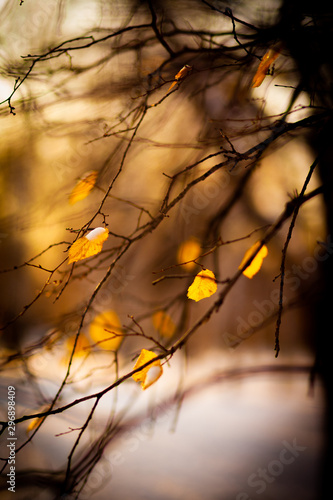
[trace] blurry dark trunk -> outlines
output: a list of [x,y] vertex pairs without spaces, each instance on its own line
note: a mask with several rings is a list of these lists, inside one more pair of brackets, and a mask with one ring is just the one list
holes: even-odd
[[[331,476],[330,466],[333,462],[332,449],[332,424],[333,420],[332,395],[332,380],[331,367],[333,362],[330,347],[332,329],[333,301],[332,287],[333,281],[333,250],[331,240],[333,233],[333,125],[332,118],[328,117],[327,121],[308,139],[316,155],[320,156],[319,171],[324,190],[324,202],[326,211],[327,243],[326,254],[328,258],[321,263],[319,294],[314,305],[316,327],[314,332],[316,348],[316,371],[322,379],[326,393],[326,407],[324,445],[325,446],[322,466],[321,489],[317,498],[327,498],[327,494],[330,490]],[[323,106],[329,111],[333,111],[333,71],[332,44],[333,9],[330,2],[296,1],[285,0],[281,9],[280,29],[287,48],[297,64],[300,74],[300,90],[307,91],[313,104]]]
[[332,167],[333,161],[333,147],[332,143],[333,133],[333,125],[331,121],[329,126],[324,130],[315,143],[322,155],[320,165],[320,170],[321,178],[325,187],[324,194],[325,204],[327,216],[327,249],[330,253],[328,259],[322,263],[322,268],[321,272],[322,280],[322,292],[318,298],[316,311],[317,315],[316,319],[317,329],[316,333],[317,347],[317,363],[318,371],[323,380],[326,392],[326,402],[327,406],[326,411],[325,434],[324,479],[324,491],[322,491],[322,498],[326,498],[328,493],[331,480],[331,466],[333,462],[333,457],[332,453],[333,447],[332,425],[333,419],[333,399],[332,362],[332,353],[330,348],[332,331],[333,299],[332,289],[333,279],[333,261],[331,239],[333,232],[333,171]]

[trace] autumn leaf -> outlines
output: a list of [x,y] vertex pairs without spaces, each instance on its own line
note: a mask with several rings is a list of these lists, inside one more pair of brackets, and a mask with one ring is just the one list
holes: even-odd
[[72,205],[86,198],[89,194],[93,188],[95,184],[97,179],[98,173],[97,171],[90,171],[85,174],[77,183],[71,192],[69,196],[69,203]]
[[215,276],[213,272],[208,269],[206,269],[199,272],[196,276],[193,282],[188,289],[187,297],[192,300],[199,301],[212,295],[217,291],[217,286]]
[[262,59],[255,74],[253,78],[251,87],[253,88],[258,87],[260,86],[268,72],[270,66],[276,59],[279,55],[281,49],[273,50],[275,49],[269,49],[265,54]]
[[[26,432],[27,434],[32,431],[36,429],[39,425],[45,418],[45,416],[41,417],[36,417],[31,420],[27,428],[26,427]],[[42,413],[48,410],[49,408],[49,406],[44,406],[39,409],[39,413]]]
[[168,338],[172,337],[175,332],[176,328],[176,327],[171,317],[164,311],[158,311],[153,314],[152,319],[154,327],[160,334],[162,337],[166,337]]
[[119,348],[123,340],[123,332],[120,320],[116,312],[111,310],[108,310],[97,315],[90,324],[89,331],[90,336],[96,344],[103,349],[113,351],[117,351]]
[[[160,360],[156,360],[151,364],[139,371],[132,375],[132,377],[136,382],[140,382],[143,390],[147,389],[151,385],[156,382],[163,372],[163,369],[161,365]],[[139,357],[134,367],[136,369],[150,361],[152,359],[156,357],[155,353],[146,349],[142,349]]]
[[32,419],[27,428],[26,431],[28,433],[37,428],[40,423],[42,422],[44,417],[38,417],[40,418],[35,417],[37,418]]
[[109,232],[107,228],[98,227],[85,236],[80,238],[72,244],[69,250],[69,257],[68,264],[79,261],[97,254],[102,250],[103,243],[108,237]]
[[[259,251],[255,256],[249,265],[244,269],[243,274],[250,279],[259,271],[262,265],[264,259],[268,254],[268,250],[266,246],[267,245],[263,245]],[[239,271],[243,267],[250,258],[257,252],[262,242],[258,241],[247,250],[239,266]]]
[[37,428],[40,422],[41,423],[43,420],[43,418],[41,417],[37,418],[32,419],[27,428],[26,431],[28,433]]
[[178,249],[177,256],[177,262],[182,265],[184,269],[189,271],[193,269],[197,264],[193,261],[199,257],[201,252],[201,247],[199,242],[196,238],[192,237],[180,244]]
[[186,77],[192,69],[192,66],[186,65],[184,65],[181,69],[175,76],[175,81],[172,83],[167,92],[169,92],[178,82]]

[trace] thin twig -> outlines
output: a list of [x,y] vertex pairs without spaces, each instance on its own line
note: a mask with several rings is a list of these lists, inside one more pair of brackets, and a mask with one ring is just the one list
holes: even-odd
[[279,336],[282,318],[283,306],[284,279],[285,275],[285,266],[288,246],[289,246],[297,217],[302,203],[303,203],[305,192],[309,183],[313,173],[319,161],[319,155],[311,165],[308,173],[299,196],[297,198],[297,202],[294,207],[293,214],[286,239],[282,252],[282,257],[280,269],[280,277],[279,300],[279,306],[276,324],[275,335],[275,357],[278,357],[280,348]]

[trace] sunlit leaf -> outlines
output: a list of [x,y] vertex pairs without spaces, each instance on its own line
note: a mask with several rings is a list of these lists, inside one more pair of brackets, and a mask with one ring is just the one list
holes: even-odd
[[108,237],[109,232],[107,228],[98,227],[85,236],[80,238],[72,244],[69,250],[69,257],[68,264],[79,261],[97,254],[102,250],[103,243]]
[[217,291],[217,286],[215,276],[213,272],[207,269],[206,269],[199,272],[196,276],[193,282],[188,289],[187,297],[192,300],[199,301],[212,295]]
[[192,66],[188,65],[184,65],[181,69],[175,76],[175,80],[170,86],[167,92],[168,92],[181,80],[185,78],[192,69]]
[[265,54],[262,59],[254,76],[252,82],[252,88],[259,87],[263,81],[268,72],[270,66],[276,59],[279,55],[280,54],[280,50],[269,49]]
[[153,314],[152,319],[154,327],[160,334],[162,337],[166,337],[168,338],[172,337],[175,332],[176,328],[176,327],[171,317],[164,311],[158,311]]
[[120,320],[116,312],[111,310],[108,310],[97,315],[90,324],[89,331],[90,336],[95,343],[101,348],[107,350],[113,351],[117,351],[122,343],[123,338],[123,332]]
[[157,365],[149,368],[147,372],[146,377],[143,383],[141,383],[142,389],[145,390],[159,379],[163,372],[163,369],[161,365]]
[[[41,417],[37,417],[32,419],[26,429],[26,433],[28,433],[36,429],[39,425],[45,418],[45,416]],[[48,406],[44,406],[39,409],[40,414],[41,413],[47,411],[49,407]]]
[[85,174],[77,183],[71,192],[69,196],[69,203],[72,205],[86,198],[93,188],[95,184],[97,179],[98,173],[97,171],[90,171]]
[[[163,372],[163,369],[161,365],[160,360],[157,360],[152,363],[146,367],[132,375],[132,377],[136,382],[140,382],[143,390],[147,388],[155,382],[156,382]],[[156,357],[155,353],[146,349],[142,349],[139,357],[134,367],[136,369],[143,365],[151,360]]]
[[197,265],[193,261],[199,257],[201,252],[201,247],[199,242],[196,238],[192,237],[180,244],[178,249],[177,256],[177,260],[179,264],[182,264],[182,267],[188,271],[192,270]]
[[[257,254],[243,272],[245,276],[251,279],[260,269],[262,265],[264,259],[268,254],[268,248],[264,244]],[[262,242],[258,241],[247,250],[239,266],[240,270],[250,258],[257,252]]]
[[38,417],[40,418],[36,418],[32,419],[27,428],[26,431],[28,433],[37,428],[39,424],[43,421],[43,417]]

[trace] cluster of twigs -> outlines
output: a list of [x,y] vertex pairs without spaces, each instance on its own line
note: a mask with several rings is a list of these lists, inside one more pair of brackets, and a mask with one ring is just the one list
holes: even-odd
[[[37,268],[46,275],[44,285],[21,311],[2,326],[3,331],[26,314],[57,280],[53,301],[59,301],[65,291],[77,280],[87,279],[93,271],[101,271],[103,275],[88,298],[81,313],[65,375],[47,409],[18,417],[15,421],[16,425],[39,418],[40,422],[30,435],[17,448],[18,453],[33,439],[49,416],[63,413],[67,410],[88,401],[93,403],[68,455],[66,467],[60,478],[62,492],[76,492],[77,499],[92,469],[100,459],[104,448],[116,433],[116,420],[110,423],[93,445],[81,464],[74,461],[83,436],[87,431],[102,398],[142,369],[130,370],[99,391],[64,404],[60,402],[64,389],[69,382],[78,342],[88,315],[117,267],[127,256],[133,247],[152,233],[168,219],[195,188],[220,172],[232,172],[238,169],[242,172],[225,203],[207,220],[203,244],[204,251],[196,262],[216,253],[222,246],[232,242],[224,241],[220,235],[220,227],[232,209],[242,196],[254,171],[265,154],[281,140],[324,126],[328,118],[326,110],[312,106],[309,117],[290,122],[288,118],[294,96],[287,111],[274,120],[257,120],[255,127],[262,132],[260,141],[241,151],[229,134],[222,132],[215,141],[215,151],[207,154],[199,149],[200,156],[192,163],[180,167],[172,174],[164,174],[167,184],[157,209],[153,211],[130,200],[124,200],[139,212],[135,229],[129,234],[109,233],[117,243],[94,257],[87,263],[76,263],[67,268],[67,257],[59,259],[59,263],[51,269],[39,264],[39,258],[55,247],[62,247],[66,252],[72,241],[52,243],[38,254],[13,268],[1,270],[3,274],[27,267]],[[166,55],[153,72],[139,82],[143,92],[133,100],[132,108],[124,113],[116,123],[95,140],[102,141],[112,137],[119,138],[124,147],[118,165],[101,197],[98,207],[80,228],[70,230],[77,240],[101,220],[108,227],[107,203],[114,195],[114,189],[125,168],[129,153],[132,152],[144,124],[149,121],[156,108],[187,85],[186,80],[177,82],[172,91],[161,96],[160,90],[173,81],[174,70],[185,61],[193,66],[193,77],[197,77],[197,87],[188,83],[188,94],[194,96],[208,87],[199,80],[200,74],[216,72],[218,79],[232,72],[246,71],[260,57],[256,51],[260,38],[261,29],[235,16],[230,9],[221,9],[206,1],[198,2],[230,25],[229,30],[218,32],[207,30],[195,31],[177,26],[177,19],[164,20],[149,0],[146,13],[151,18],[146,22],[129,24],[100,37],[97,32],[61,42],[41,54],[24,55],[20,74],[16,78],[12,92],[1,104],[7,106],[10,114],[19,113],[22,102],[18,97],[20,88],[27,84],[37,68],[43,68],[52,60],[70,60],[66,72],[83,73],[92,66],[75,68],[72,54],[101,48],[95,68],[102,68],[106,59],[131,51],[139,56],[146,47],[154,46],[157,51],[162,50]],[[169,361],[176,352],[184,348],[194,334],[220,310],[226,298],[239,280],[248,262],[231,276],[224,276],[217,282],[223,286],[210,305],[193,324],[187,327],[180,320],[176,338],[164,343],[147,334],[135,318],[130,316],[130,323],[123,336],[139,336],[152,343],[157,354],[145,367],[157,360]],[[275,355],[279,355],[280,347],[279,336],[284,308],[283,299],[285,270],[288,247],[299,211],[304,204],[322,193],[322,187],[306,193],[308,185],[319,159],[317,158],[310,166],[301,191],[281,209],[279,217],[265,228],[261,228],[262,235],[257,252],[275,236],[283,226],[289,222],[289,228],[282,254],[280,274],[280,298],[278,309],[271,315],[276,318],[275,341]],[[20,359],[27,359],[31,354],[53,344],[55,335],[49,334],[40,341],[14,354],[10,354],[2,362],[3,368]],[[161,269],[162,276],[152,282],[156,286],[166,279],[189,278],[185,275],[169,275],[166,269]],[[8,422],[2,421],[1,434],[6,430]],[[3,460],[2,471],[6,470],[7,461]],[[110,159],[106,158],[103,168],[107,167]],[[184,302],[182,318],[188,306]],[[234,43],[223,44],[223,38]],[[180,45],[179,38],[185,41]],[[183,290],[180,295],[183,301]]]

